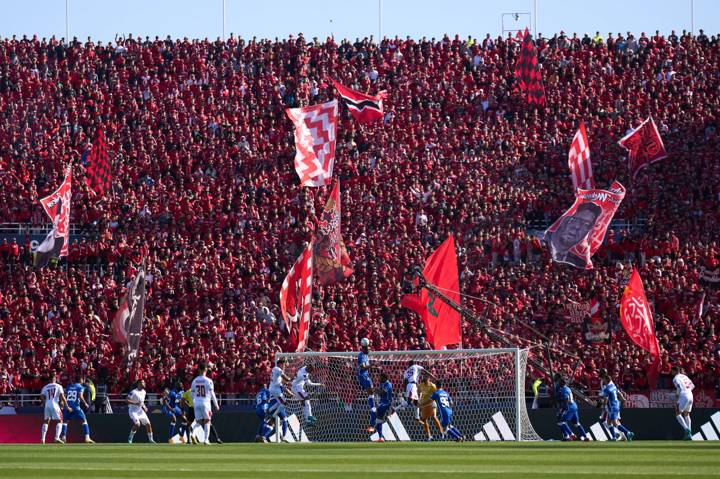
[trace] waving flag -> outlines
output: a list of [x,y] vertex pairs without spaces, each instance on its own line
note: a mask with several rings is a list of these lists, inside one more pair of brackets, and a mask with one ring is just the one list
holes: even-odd
[[[406,294],[401,301],[401,305],[417,313],[421,318],[425,326],[427,339],[434,349],[441,349],[448,345],[460,344],[462,340],[460,313],[440,299],[426,288],[422,288],[419,294]],[[426,281],[434,286],[449,298],[460,304],[459,280],[455,248],[454,237],[450,235],[427,260],[422,274]]]
[[46,197],[39,200],[44,210],[52,222],[52,229],[44,240],[37,248],[34,261],[36,267],[41,268],[47,265],[52,259],[67,256],[69,247],[70,232],[70,212],[72,177],[72,169],[68,167],[64,181],[58,189]]
[[536,48],[529,32],[526,28],[522,46],[515,67],[515,75],[518,80],[518,87],[527,94],[527,102],[533,104],[544,105],[545,101],[545,94],[538,62]]
[[621,139],[618,144],[628,150],[629,166],[633,179],[637,176],[638,172],[643,168],[668,156],[657,128],[651,116],[636,129]]
[[335,157],[335,150],[338,106],[337,99],[327,103],[300,108],[286,109],[287,116],[293,121],[295,128],[294,132],[296,149],[295,168],[303,186],[315,187],[323,186],[331,182]]
[[341,235],[340,181],[337,181],[330,195],[317,225],[316,235],[313,241],[313,264],[318,277],[318,282],[323,285],[333,284],[351,275],[353,270],[350,266],[350,259]]
[[660,359],[660,350],[658,341],[656,337],[652,313],[648,304],[639,272],[634,268],[630,279],[624,291],[621,299],[620,312],[621,321],[626,332],[632,341],[641,348],[650,353],[654,359],[652,368],[648,374],[650,388],[656,388]]
[[102,130],[98,129],[95,141],[93,143],[92,148],[88,156],[88,165],[86,183],[89,189],[99,196],[102,197],[110,185],[111,179],[110,165],[108,155],[104,134]]
[[545,233],[545,239],[549,243],[553,260],[557,262],[567,263],[579,268],[590,269],[594,268],[590,257],[600,248],[608,227],[614,215],[625,196],[626,190],[617,180],[611,186],[610,191],[601,189],[585,190],[581,189],[577,190],[575,202],[562,216],[551,225]]
[[364,94],[345,86],[333,80],[334,85],[346,103],[350,112],[354,119],[361,123],[369,123],[383,119],[383,101],[387,95],[387,91],[382,91],[374,96]]
[[308,341],[310,324],[312,292],[313,260],[313,246],[311,241],[288,272],[282,285],[280,293],[280,303],[282,316],[289,333],[297,338],[297,353],[305,350]]
[[126,292],[121,302],[120,307],[113,320],[112,328],[114,341],[124,345],[126,348],[127,359],[131,362],[137,357],[144,320],[144,310],[146,298],[146,290],[144,262],[134,279],[127,284]]
[[588,139],[584,123],[582,121],[572,141],[568,157],[568,163],[571,174],[574,189],[577,190],[578,188],[588,190],[595,189],[592,167],[590,157],[590,151]]

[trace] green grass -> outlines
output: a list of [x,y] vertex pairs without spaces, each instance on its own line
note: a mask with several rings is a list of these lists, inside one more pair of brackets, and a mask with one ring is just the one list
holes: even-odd
[[0,477],[15,478],[81,479],[94,478],[207,478],[216,477],[239,478],[295,479],[310,478],[414,478],[458,479],[474,477],[535,478],[595,477],[698,478],[720,477],[720,443],[702,442],[641,442],[612,444],[604,443],[469,443],[303,444],[233,444],[202,446],[136,444],[132,445],[0,445]]

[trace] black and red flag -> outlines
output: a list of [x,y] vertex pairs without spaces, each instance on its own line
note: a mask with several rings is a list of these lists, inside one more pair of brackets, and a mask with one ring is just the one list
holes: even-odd
[[384,115],[383,106],[383,101],[387,95],[387,91],[380,91],[377,95],[373,96],[362,93],[345,86],[333,80],[334,85],[346,103],[350,112],[354,119],[361,123],[369,123],[382,120]]
[[515,67],[515,76],[517,77],[519,89],[527,93],[527,102],[533,104],[544,105],[545,101],[545,93],[537,56],[537,51],[528,29],[526,28],[522,45]]
[[139,349],[144,320],[144,310],[146,298],[146,288],[144,260],[139,270],[134,279],[127,284],[126,292],[121,302],[119,310],[115,314],[112,326],[113,340],[123,345],[126,349],[126,358],[131,363],[137,356]]
[[68,167],[64,181],[59,188],[49,195],[39,200],[45,212],[52,221],[52,229],[48,234],[45,239],[38,247],[35,252],[34,265],[39,268],[46,266],[53,258],[59,258],[68,255],[70,236],[70,210],[71,196],[72,170]]
[[353,273],[349,256],[341,235],[340,183],[338,179],[335,184],[317,225],[316,234],[313,241],[313,261],[319,284],[326,285],[335,283],[349,276]]
[[87,187],[100,197],[104,196],[105,191],[110,187],[111,179],[111,172],[106,143],[104,134],[102,130],[98,128],[96,137],[88,157],[88,164],[86,181]]
[[667,157],[667,153],[657,128],[651,116],[640,125],[640,126],[618,141],[621,146],[628,150],[629,166],[633,179],[637,176],[639,170],[653,163],[661,160]]

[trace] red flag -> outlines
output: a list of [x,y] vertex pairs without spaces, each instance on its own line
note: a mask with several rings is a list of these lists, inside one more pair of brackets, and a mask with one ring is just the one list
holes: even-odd
[[384,115],[383,108],[383,101],[387,96],[387,91],[380,91],[377,95],[373,96],[362,93],[345,86],[333,80],[333,84],[345,101],[348,108],[354,119],[361,123],[369,123],[382,120]]
[[573,138],[569,152],[568,159],[568,163],[571,175],[575,191],[579,188],[589,190],[595,188],[592,167],[590,159],[590,152],[589,143],[584,123],[581,122],[578,130]]
[[86,182],[89,189],[99,196],[103,196],[105,192],[109,187],[111,182],[110,165],[103,131],[98,129],[95,141],[93,143],[92,148],[88,156],[88,164]]
[[312,242],[310,242],[288,273],[282,285],[280,293],[280,303],[282,316],[289,333],[297,338],[297,353],[305,350],[308,341],[311,311],[313,262],[313,249]]
[[337,180],[318,222],[316,235],[313,241],[314,246],[313,251],[314,256],[313,260],[314,268],[318,276],[318,282],[323,285],[333,284],[352,274],[353,270],[350,266],[350,259],[341,236],[340,180]]
[[63,244],[59,254],[60,257],[67,256],[69,243],[70,217],[72,170],[68,168],[64,181],[58,189],[46,197],[39,200],[44,210],[52,222],[54,230],[54,238],[63,238]]
[[624,291],[621,299],[620,312],[621,321],[626,332],[632,341],[641,348],[650,353],[654,360],[652,368],[648,374],[649,383],[652,389],[656,388],[660,361],[660,350],[658,341],[655,334],[655,329],[651,311],[646,298],[641,278],[638,272],[634,267],[632,275]]
[[[408,294],[403,297],[401,305],[419,314],[425,326],[427,339],[434,349],[441,349],[447,345],[460,344],[462,340],[460,313],[425,288],[418,294]],[[454,237],[450,234],[444,243],[427,259],[423,274],[426,281],[455,302],[460,303],[459,280],[455,248]]]
[[639,170],[651,164],[667,157],[667,153],[657,128],[651,116],[636,129],[621,139],[618,144],[628,150],[629,166],[634,180],[637,175]]
[[302,186],[317,187],[329,184],[332,177],[335,155],[338,104],[336,99],[327,103],[300,108],[286,109],[287,116],[293,121],[295,128],[294,132],[296,149],[295,168],[301,182]]
[[526,29],[523,42],[515,67],[515,75],[518,80],[518,85],[521,90],[527,93],[527,99],[528,103],[535,103],[539,105],[544,105],[545,101],[545,94],[540,69],[538,65],[537,51],[528,30]]

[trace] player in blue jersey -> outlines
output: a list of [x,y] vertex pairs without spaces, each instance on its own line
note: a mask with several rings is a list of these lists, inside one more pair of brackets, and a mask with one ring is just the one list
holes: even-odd
[[369,357],[370,347],[369,348],[370,342],[368,338],[361,338],[361,350],[358,355],[357,360],[357,380],[362,390],[368,394],[367,400],[370,408],[370,425],[367,429],[368,432],[374,432],[377,416],[377,412],[372,379],[370,373],[371,369]]
[[184,428],[187,427],[187,420],[180,406],[180,402],[183,392],[183,385],[179,382],[170,388],[166,388],[162,400],[162,413],[170,418],[168,443],[172,443],[172,439],[175,435],[177,423],[180,422],[180,426],[177,429],[181,442],[184,442]]
[[627,429],[620,421],[621,400],[625,399],[624,393],[617,388],[606,369],[603,368],[599,371],[601,379],[601,387],[600,396],[605,406],[607,414],[607,426],[611,436],[610,440],[613,441],[617,439],[619,435],[616,431],[616,428],[624,434],[628,442],[632,441],[634,437],[634,433]]
[[[286,437],[288,430],[288,426],[287,415],[283,401],[280,398],[272,397],[267,404],[266,419],[268,423],[275,424],[275,420],[276,418],[280,420],[282,432],[281,442],[287,442]],[[273,431],[273,429],[271,428],[266,428],[264,438],[266,443]]]
[[[555,392],[555,399],[558,406],[557,423],[563,434],[563,441],[573,441],[579,438],[584,441],[589,440],[586,432],[580,422],[577,404],[575,403],[572,391],[564,379],[559,373],[554,374]],[[572,432],[571,425],[576,429],[578,435]]]
[[378,434],[378,438],[377,442],[385,442],[383,434],[383,423],[387,416],[391,415],[393,411],[392,405],[393,397],[393,389],[392,384],[389,380],[387,375],[385,372],[381,372],[379,376],[381,385],[375,390],[378,395],[378,403],[375,418],[375,430]]
[[255,440],[258,442],[267,442],[267,438],[272,434],[272,428],[268,423],[269,418],[268,412],[270,397],[270,391],[264,387],[256,394],[255,406],[256,414],[259,421],[259,425]]
[[89,426],[83,408],[88,409],[89,406],[84,397],[85,388],[84,383],[84,379],[82,375],[77,375],[74,383],[67,387],[66,392],[66,406],[63,412],[63,417],[64,421],[62,427],[61,437],[63,441],[67,441],[67,432],[69,421],[75,419],[81,421],[86,444],[95,442],[90,438]]
[[443,389],[443,385],[441,381],[436,381],[436,391],[431,395],[431,399],[435,401],[440,418],[441,424],[444,430],[444,434],[449,436],[457,442],[461,442],[465,441],[465,437],[456,429],[452,423],[453,417],[453,409],[452,411],[453,402],[449,394]]

